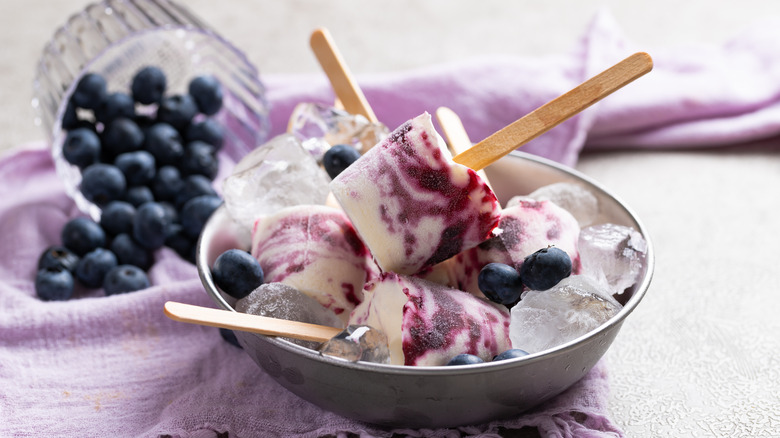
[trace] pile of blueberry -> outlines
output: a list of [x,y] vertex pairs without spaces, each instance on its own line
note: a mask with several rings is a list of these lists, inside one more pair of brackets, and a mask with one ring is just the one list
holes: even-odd
[[213,117],[222,107],[223,93],[220,83],[212,76],[198,76],[189,83],[188,93],[166,95],[167,77],[159,67],[146,66],[134,75],[129,92],[109,92],[105,78],[95,72],[84,75],[76,85],[62,120],[62,127],[66,133],[62,149],[63,159],[80,169],[82,179],[79,188],[84,197],[102,210],[100,223],[81,217],[71,220],[62,231],[62,244],[47,248],[40,258],[36,278],[36,293],[43,300],[65,300],[72,296],[76,281],[89,288],[103,287],[107,295],[142,289],[150,285],[145,272],[154,264],[153,251],[167,245],[185,259],[194,262],[195,245],[206,220],[222,202],[212,185],[219,166],[217,154],[224,141],[224,128]]
[[510,307],[514,306],[519,301],[524,288],[535,290],[545,290],[549,289],[571,274],[572,270],[572,260],[566,252],[556,247],[549,247],[541,249],[526,257],[519,271],[511,266],[499,263],[490,263],[483,267],[478,276],[478,286],[485,296],[492,301]]

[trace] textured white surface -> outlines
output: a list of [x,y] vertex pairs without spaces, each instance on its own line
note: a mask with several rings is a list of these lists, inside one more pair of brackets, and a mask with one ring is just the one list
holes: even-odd
[[[764,147],[692,152],[622,152],[586,154],[577,167],[610,188],[643,219],[655,244],[657,260],[655,277],[643,304],[629,317],[607,357],[612,384],[611,415],[628,436],[765,437],[780,436],[780,325],[775,315],[780,306],[776,275],[780,244],[780,195],[780,148]],[[650,50],[660,47],[723,42],[760,19],[780,16],[780,2],[767,0],[682,2],[677,0],[636,1],[602,0],[505,1],[387,0],[370,2],[297,0],[264,0],[236,1],[190,0],[186,4],[247,54],[263,73],[312,73],[320,69],[308,49],[308,34],[317,26],[328,26],[355,74],[403,69],[487,53],[503,53],[534,56],[568,51],[600,6],[609,7],[629,38]],[[2,0],[0,10],[0,150],[44,137],[33,124],[30,106],[32,76],[39,53],[55,28],[89,1]]]

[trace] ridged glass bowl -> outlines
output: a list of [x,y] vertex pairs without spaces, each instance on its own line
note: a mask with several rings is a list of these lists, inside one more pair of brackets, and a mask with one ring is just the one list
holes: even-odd
[[63,26],[56,30],[44,49],[38,64],[33,85],[33,104],[36,114],[35,123],[43,128],[48,137],[58,173],[65,183],[67,191],[81,210],[95,218],[99,217],[99,209],[84,198],[78,188],[81,179],[80,170],[62,158],[62,146],[65,136],[61,122],[70,98],[79,79],[89,71],[105,76],[109,92],[129,92],[132,76],[144,66],[155,65],[163,69],[168,79],[166,94],[185,94],[190,79],[206,73],[215,76],[222,85],[224,96],[222,109],[214,117],[226,127],[225,143],[222,151],[236,160],[264,142],[269,130],[268,105],[258,71],[243,53],[183,6],[168,0],[107,0],[92,4],[70,17]]

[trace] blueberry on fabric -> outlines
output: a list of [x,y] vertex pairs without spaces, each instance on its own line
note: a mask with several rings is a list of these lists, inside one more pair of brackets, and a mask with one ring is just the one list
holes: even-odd
[[145,272],[141,269],[132,265],[118,265],[110,270],[106,275],[104,280],[103,287],[106,295],[112,295],[136,291],[150,287],[150,282]]
[[217,194],[210,180],[206,177],[202,175],[191,175],[184,178],[183,185],[175,197],[174,204],[177,208],[182,208],[190,200],[196,197],[207,195],[216,196]]
[[79,261],[75,273],[76,278],[85,286],[91,288],[96,288],[102,286],[106,274],[113,268],[118,265],[117,257],[109,250],[102,248],[98,248],[83,256]]
[[195,240],[186,234],[182,225],[174,222],[169,229],[168,235],[166,236],[165,245],[173,250],[183,259],[194,263],[195,261],[192,257],[194,248],[196,243]]
[[360,153],[354,148],[348,145],[340,144],[332,147],[323,155],[323,165],[326,171],[331,178],[334,178],[353,163],[360,157]]
[[224,127],[218,121],[212,118],[208,118],[204,120],[190,124],[185,131],[185,137],[188,142],[195,141],[201,141],[209,144],[215,147],[217,151],[223,146],[225,134]]
[[119,117],[105,127],[102,135],[103,147],[103,151],[108,158],[112,159],[124,153],[136,151],[140,150],[143,146],[144,142],[144,133],[141,128],[135,120],[124,117]]
[[99,161],[101,152],[101,142],[99,136],[92,130],[88,128],[78,128],[68,132],[63,143],[62,149],[63,157],[67,162],[83,169]]
[[157,112],[157,118],[159,122],[165,123],[169,124],[179,130],[182,130],[186,128],[198,112],[198,107],[194,99],[189,94],[178,94],[164,97],[160,103]]
[[116,236],[112,241],[109,248],[117,257],[119,265],[132,265],[144,270],[148,270],[153,264],[153,257],[149,250],[148,250],[135,241],[130,234],[123,233]]
[[63,267],[49,267],[38,270],[35,279],[35,287],[36,295],[41,299],[45,301],[64,301],[70,299],[74,293],[75,281],[72,273]]
[[184,181],[178,168],[174,166],[169,165],[167,166],[163,166],[158,169],[154,179],[150,186],[154,195],[156,200],[161,201],[173,201],[184,185]]
[[478,356],[470,354],[462,353],[464,354],[459,354],[450,359],[450,360],[446,365],[450,366],[453,365],[470,365],[475,364],[484,363],[484,360]]
[[148,202],[154,202],[155,198],[151,189],[147,186],[135,186],[127,189],[127,190],[123,199],[127,202],[136,207],[138,207]]
[[132,204],[124,201],[112,201],[105,206],[102,210],[100,221],[100,225],[107,234],[111,236],[115,236],[122,233],[131,233],[133,220],[136,210]]
[[207,221],[213,212],[219,207],[222,202],[220,197],[212,195],[203,195],[190,199],[182,208],[180,216],[182,225],[186,234],[192,238],[197,238],[200,234]]
[[218,256],[212,268],[212,274],[215,284],[222,290],[229,295],[237,299],[241,299],[248,295],[258,287],[262,285],[264,281],[264,274],[258,260],[246,251],[235,249],[229,249]]
[[122,199],[125,193],[127,186],[125,177],[121,170],[113,165],[102,163],[96,163],[86,168],[82,173],[82,180],[80,186],[80,190],[86,199],[99,206],[103,206],[112,201]]
[[519,357],[523,357],[529,355],[529,353],[521,349],[514,348],[505,351],[497,355],[493,359],[493,361],[498,361],[510,359]]
[[123,153],[117,156],[114,164],[124,173],[126,181],[129,186],[142,185],[146,184],[152,181],[156,173],[156,162],[154,156],[150,153],[143,150]]
[[523,285],[520,275],[516,269],[509,265],[498,263],[489,263],[482,268],[478,276],[478,287],[487,298],[494,302],[508,306],[512,306],[518,302],[523,290]]
[[51,245],[39,257],[37,265],[38,269],[57,268],[63,268],[69,271],[73,272],[75,269],[79,259],[79,256],[64,246],[60,245]]
[[530,289],[535,290],[547,290],[554,286],[563,279],[569,276],[572,270],[572,263],[568,254],[564,251],[555,247],[549,247],[537,251],[525,258],[519,272],[524,285]]
[[135,241],[145,248],[152,250],[157,249],[163,246],[168,233],[168,229],[172,222],[165,208],[156,202],[148,202],[137,208],[133,223],[133,237]]
[[142,104],[146,105],[160,102],[164,96],[167,84],[167,79],[165,74],[159,67],[153,66],[146,66],[137,72],[132,79],[131,88],[132,95],[134,100]]
[[79,80],[72,95],[71,100],[77,107],[94,110],[98,109],[107,96],[107,85],[106,81],[101,75],[94,73],[87,73]]
[[223,100],[223,91],[220,83],[213,75],[203,75],[195,78],[190,82],[188,89],[189,93],[194,99],[200,112],[207,115],[214,115],[220,110]]
[[104,247],[106,242],[106,236],[104,231],[97,223],[90,219],[85,217],[77,217],[67,222],[61,232],[61,241],[64,246],[78,256],[82,256],[97,248]]
[[101,104],[94,112],[96,120],[106,125],[111,123],[120,117],[133,119],[135,116],[135,103],[129,94],[117,92],[108,95]]
[[171,125],[166,123],[156,123],[147,130],[144,147],[149,152],[155,157],[158,166],[171,165],[177,164],[182,158],[184,151],[181,137],[177,129]]
[[214,147],[207,143],[199,141],[193,141],[186,146],[180,166],[182,174],[187,175],[200,174],[212,180],[216,177],[219,168],[219,163],[215,153],[217,152]]
[[220,335],[225,341],[234,346],[238,348],[243,349],[243,348],[238,341],[234,331],[227,329],[223,328],[219,328]]

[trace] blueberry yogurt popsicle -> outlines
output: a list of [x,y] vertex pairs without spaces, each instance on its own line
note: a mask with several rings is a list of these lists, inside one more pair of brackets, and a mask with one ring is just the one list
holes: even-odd
[[370,150],[332,181],[330,188],[383,272],[395,272],[401,274],[414,274],[445,260],[488,239],[499,221],[500,207],[494,193],[475,171],[463,165],[453,162],[444,142],[433,127],[430,115],[426,112],[400,126],[385,140]]

